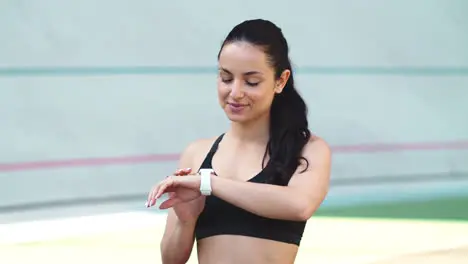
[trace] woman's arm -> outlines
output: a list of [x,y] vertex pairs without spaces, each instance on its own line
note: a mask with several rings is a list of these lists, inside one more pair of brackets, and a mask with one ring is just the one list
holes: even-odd
[[[309,162],[309,168],[304,172],[300,172],[301,168],[299,167],[287,186],[280,186],[231,180],[217,176],[211,176],[212,194],[227,202],[245,210],[267,218],[301,221],[309,219],[320,205],[328,192],[330,179],[331,161],[331,151],[325,141],[317,139],[308,143],[304,148],[303,155]],[[154,190],[154,199],[160,198],[162,194],[171,191],[177,193],[178,189],[182,190],[186,188],[194,190],[199,190],[201,181],[201,176],[186,176],[182,177],[168,177],[157,186]],[[161,209],[165,209],[170,208],[182,202],[190,201],[193,197],[185,197],[179,196],[164,201],[160,206]]]
[[196,221],[192,222],[184,223],[179,221],[177,217],[171,208],[167,218],[166,224],[166,228],[160,245],[160,249],[161,253],[162,263],[167,264],[185,264],[189,260],[191,253],[193,249],[194,241],[194,232]]
[[[180,221],[172,208],[170,208],[168,214],[164,234],[160,246],[161,255],[163,264],[183,264],[187,262],[193,249],[194,239],[194,232],[196,220],[185,222]],[[195,153],[200,144],[199,142],[194,142],[187,147],[183,152],[180,158],[179,165],[179,169],[190,168],[193,166]]]
[[331,151],[325,141],[317,139],[308,143],[305,147],[303,154],[305,158],[309,161],[309,167],[306,172],[300,173],[300,168],[293,176],[287,186],[280,186],[265,184],[237,181],[215,176],[211,176],[212,194],[229,203],[248,211],[264,217],[278,219],[302,221],[309,219],[320,205],[328,192],[330,179],[331,155]]

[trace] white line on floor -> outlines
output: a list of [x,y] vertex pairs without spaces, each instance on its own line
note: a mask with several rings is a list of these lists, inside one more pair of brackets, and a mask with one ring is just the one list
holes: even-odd
[[141,212],[131,212],[127,213],[121,213],[101,215],[86,216],[61,219],[45,220],[5,224],[0,224],[0,245],[4,245],[20,243],[27,243],[44,241],[72,237],[93,235],[110,232],[135,230],[154,227],[164,221],[166,214],[156,214]]

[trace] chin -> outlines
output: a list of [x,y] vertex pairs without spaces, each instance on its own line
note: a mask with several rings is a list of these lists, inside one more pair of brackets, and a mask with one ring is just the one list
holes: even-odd
[[243,123],[247,121],[248,121],[249,118],[244,114],[235,114],[228,112],[230,111],[225,111],[225,113],[227,117],[231,122]]
[[246,121],[246,118],[244,116],[234,115],[226,113],[227,118],[231,121],[233,122],[242,123]]

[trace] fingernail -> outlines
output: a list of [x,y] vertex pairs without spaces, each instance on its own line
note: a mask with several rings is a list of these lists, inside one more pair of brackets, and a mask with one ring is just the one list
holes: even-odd
[[145,206],[145,207],[149,207],[149,205],[148,201],[146,201]]

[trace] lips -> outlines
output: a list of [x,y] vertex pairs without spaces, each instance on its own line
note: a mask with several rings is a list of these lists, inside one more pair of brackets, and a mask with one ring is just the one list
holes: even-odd
[[231,103],[227,103],[230,105],[237,108],[247,106],[245,104]]
[[248,105],[236,103],[228,103],[229,108],[231,113],[236,114],[241,114],[246,107]]

